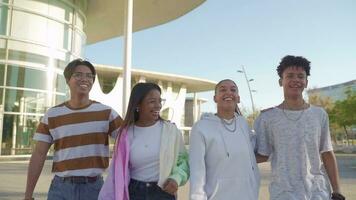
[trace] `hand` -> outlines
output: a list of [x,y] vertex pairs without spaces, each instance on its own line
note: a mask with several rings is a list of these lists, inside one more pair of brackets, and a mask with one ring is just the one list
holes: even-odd
[[175,195],[178,189],[178,185],[175,180],[169,178],[163,185],[163,191],[164,191],[172,195]]
[[331,198],[333,200],[345,200],[346,198],[341,194],[337,192],[333,192]]

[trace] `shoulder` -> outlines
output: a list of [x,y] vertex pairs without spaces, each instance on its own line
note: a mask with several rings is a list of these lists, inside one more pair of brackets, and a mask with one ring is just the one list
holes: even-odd
[[261,110],[259,117],[260,118],[264,118],[268,116],[269,117],[270,117],[276,113],[278,109],[277,107],[271,107]]
[[111,106],[104,104],[103,104],[100,102],[95,101],[91,100],[92,102],[91,107],[93,107],[100,110],[111,110],[112,113],[117,114],[116,110],[114,110]]
[[163,127],[166,127],[170,129],[174,129],[179,130],[176,124],[175,123],[168,120],[162,119],[160,119],[161,123]]
[[67,108],[65,105],[66,102],[63,102],[63,103],[56,105],[50,108],[46,111],[45,115],[50,116],[57,115],[65,111],[62,111]]
[[310,104],[310,108],[309,108],[311,112],[315,115],[320,116],[323,118],[327,117],[328,115],[328,114],[325,109],[319,106],[311,105]]
[[261,110],[260,114],[258,116],[255,120],[255,124],[258,124],[264,122],[274,121],[279,119],[280,115],[278,113],[278,107],[272,107],[265,109]]
[[91,100],[91,106],[104,108],[108,109],[112,109],[110,106],[103,104],[100,102],[93,100]]
[[276,107],[271,107],[261,110],[261,113],[264,113],[270,111]]

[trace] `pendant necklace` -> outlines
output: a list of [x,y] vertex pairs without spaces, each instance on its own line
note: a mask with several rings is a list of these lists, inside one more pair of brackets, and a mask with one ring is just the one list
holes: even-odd
[[[234,133],[236,130],[236,121],[235,116],[233,117],[231,122],[229,122],[224,119],[219,117],[222,124],[225,129],[229,132]],[[233,128],[231,129],[228,127],[232,125],[233,123]]]

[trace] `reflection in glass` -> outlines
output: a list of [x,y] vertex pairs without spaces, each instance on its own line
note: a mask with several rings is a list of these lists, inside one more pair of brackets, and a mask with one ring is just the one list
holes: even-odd
[[68,98],[66,96],[62,95],[56,95],[56,100],[55,105],[58,105],[64,103],[66,101],[67,101]]
[[[2,88],[0,88],[0,106],[2,106],[3,102],[2,103],[3,99],[3,95],[4,89]],[[3,108],[0,108],[0,112],[2,109]],[[1,115],[1,111],[0,114]],[[0,121],[1,123],[1,119]],[[1,117],[2,116],[0,116],[0,117]],[[0,123],[0,125],[1,125],[1,124]]]
[[6,89],[5,92],[5,112],[10,112],[31,113],[43,113],[46,111],[45,102],[47,94],[45,93],[34,92],[30,91],[18,90],[10,89]]
[[40,120],[40,116],[26,115],[15,115],[5,114],[3,120],[3,136],[2,140],[1,149],[2,155],[13,155],[30,154],[34,143],[32,139]]
[[5,5],[0,4],[0,35],[6,35],[7,24],[8,12],[8,7]]
[[66,83],[65,79],[63,75],[57,74],[56,84],[56,88],[57,92],[65,93],[67,90],[66,91],[67,86],[66,88]]
[[13,36],[22,39],[39,42],[39,43],[46,44],[47,42],[47,18],[37,15],[32,14],[17,10],[14,10],[13,13],[12,17],[11,32],[11,36]]
[[47,80],[47,76],[46,72],[29,68],[20,67],[16,66],[8,66],[7,71],[7,81],[6,86],[21,87],[36,89],[39,89],[46,90],[46,84],[42,84]]
[[0,64],[0,86],[3,86],[4,84],[5,69],[5,65],[4,64]]
[[42,64],[47,65],[48,61],[48,57],[40,55],[27,52],[21,51],[11,50],[10,48],[9,53],[9,60],[24,61],[36,63],[38,63]]

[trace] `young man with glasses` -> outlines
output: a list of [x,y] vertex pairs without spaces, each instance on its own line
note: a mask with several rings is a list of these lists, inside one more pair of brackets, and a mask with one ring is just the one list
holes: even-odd
[[80,199],[96,200],[103,183],[102,174],[104,170],[108,167],[109,159],[109,147],[108,136],[115,137],[122,121],[121,117],[110,107],[89,99],[89,93],[95,80],[96,71],[94,67],[90,62],[79,59],[76,59],[69,63],[64,70],[64,75],[70,90],[70,99],[62,104],[50,108],[45,114],[37,128],[34,138],[37,142],[29,163],[25,199],[32,199],[33,192],[43,167],[49,148],[53,143],[54,149],[52,171],[55,175],[50,186],[48,194],[48,199],[52,200],[63,199],[79,200]]

